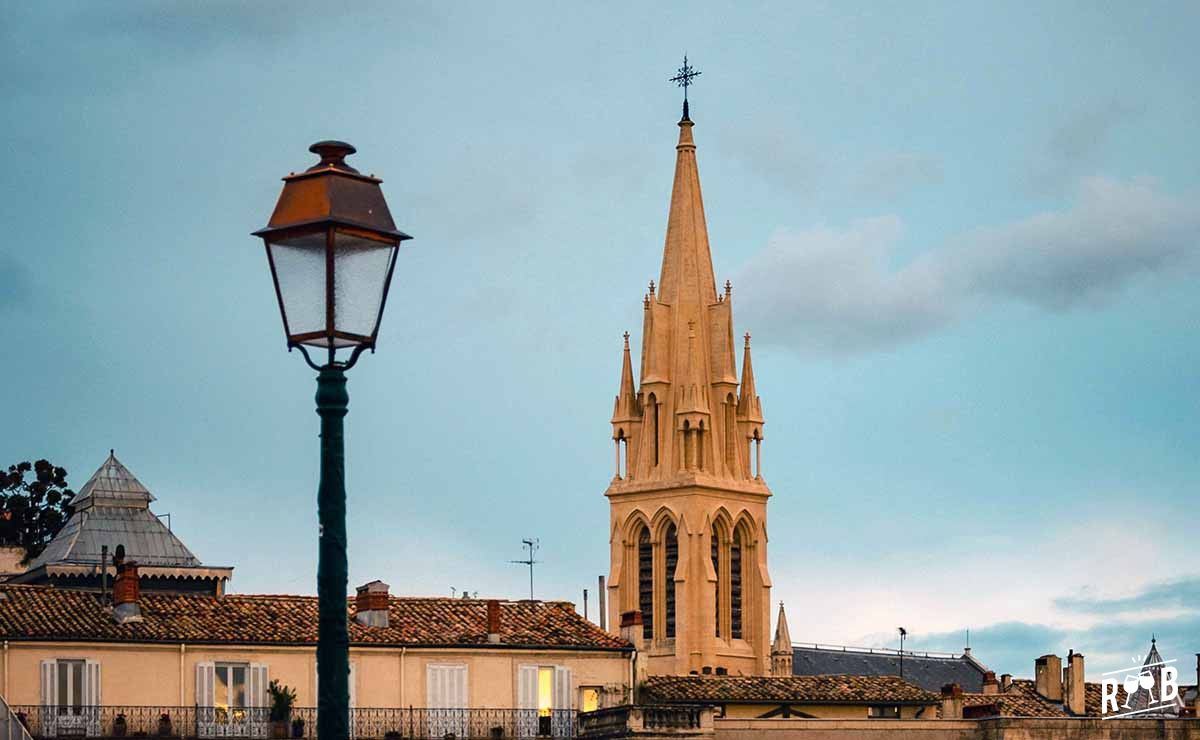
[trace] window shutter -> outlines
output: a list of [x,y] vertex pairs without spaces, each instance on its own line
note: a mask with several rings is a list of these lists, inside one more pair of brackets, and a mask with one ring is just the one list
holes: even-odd
[[519,709],[537,709],[538,669],[537,665],[521,665],[518,669],[518,697],[517,701]]
[[428,665],[427,670],[427,708],[450,709],[468,708],[467,669],[465,665]]
[[554,671],[554,688],[553,707],[557,710],[570,710],[573,696],[572,691],[572,675],[571,669],[563,666],[555,666]]
[[248,674],[248,687],[247,706],[260,708],[268,706],[267,695],[267,689],[269,682],[268,666],[264,664],[250,664]]
[[58,684],[57,679],[57,675],[58,665],[56,660],[43,660],[41,663],[41,701],[44,706],[53,706],[58,704],[57,689]]
[[214,707],[215,664],[210,662],[201,662],[196,664],[195,702],[198,707]]
[[349,705],[352,709],[356,707],[356,676],[355,663],[351,662],[349,665]]
[[101,696],[101,669],[99,661],[87,660],[85,663],[85,671],[83,685],[84,696],[83,697],[83,703],[85,706],[98,707],[102,705]]

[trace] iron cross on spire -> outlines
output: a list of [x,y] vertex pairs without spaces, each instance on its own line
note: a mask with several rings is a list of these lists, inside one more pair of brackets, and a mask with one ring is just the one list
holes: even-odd
[[669,81],[684,89],[683,120],[690,120],[688,114],[688,104],[687,89],[693,84],[694,78],[698,77],[702,73],[689,65],[686,54],[683,60],[683,64],[678,70],[677,75],[669,79]]

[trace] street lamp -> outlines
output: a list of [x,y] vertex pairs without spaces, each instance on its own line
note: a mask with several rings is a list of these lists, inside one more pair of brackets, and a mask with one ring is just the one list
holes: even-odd
[[[348,407],[345,371],[354,365],[363,351],[374,348],[400,242],[412,238],[396,229],[380,187],[381,180],[358,172],[344,161],[356,148],[340,141],[321,141],[309,147],[321,160],[307,170],[282,178],[285,183],[268,226],[253,233],[264,241],[289,349],[298,348],[309,366],[318,372],[316,402],[321,431],[321,461],[318,500],[319,533],[318,582],[319,615],[317,657],[318,685],[318,739],[343,740],[349,737],[349,715],[347,599],[348,584],[346,543],[343,420]],[[321,363],[314,362],[310,349],[315,350]],[[349,352],[339,360],[338,351]]]

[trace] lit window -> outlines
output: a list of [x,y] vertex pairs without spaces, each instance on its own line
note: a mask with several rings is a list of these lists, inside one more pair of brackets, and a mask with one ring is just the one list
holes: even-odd
[[580,707],[580,711],[585,712],[597,711],[600,707],[600,687],[581,687]]
[[549,717],[553,708],[553,699],[554,677],[555,672],[553,667],[539,667],[538,672],[538,684],[537,707],[539,716],[544,717]]
[[217,720],[224,722],[240,722],[245,720],[245,713],[247,693],[247,674],[248,666],[244,664],[217,664],[215,667],[213,705],[217,710]]

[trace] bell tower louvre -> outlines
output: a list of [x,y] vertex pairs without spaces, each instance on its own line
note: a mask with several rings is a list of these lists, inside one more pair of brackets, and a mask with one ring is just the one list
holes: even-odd
[[628,332],[625,336],[619,390],[611,420],[616,472],[605,494],[610,502],[611,567],[608,585],[609,624],[634,623],[640,611],[642,652],[648,674],[727,673],[731,675],[770,675],[770,581],[767,565],[766,504],[771,494],[760,469],[764,419],[754,383],[749,334],[745,334],[740,382],[737,374],[732,287],[728,280],[718,294],[714,275],[697,166],[692,123],[685,102],[676,149],[677,157],[660,276],[643,297],[644,317],[639,369],[640,385],[635,383]]

